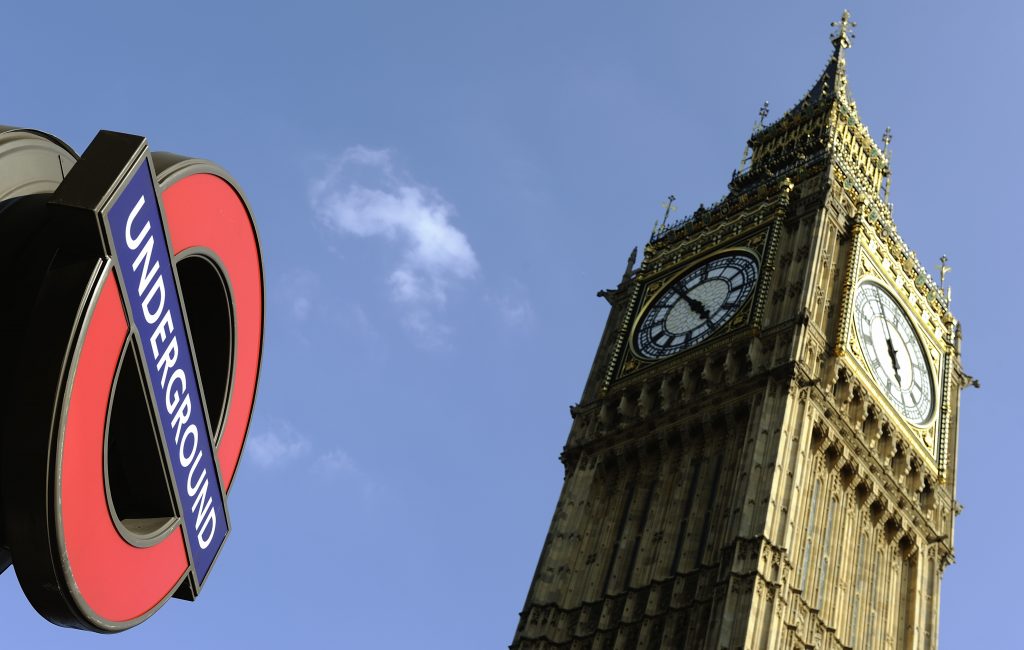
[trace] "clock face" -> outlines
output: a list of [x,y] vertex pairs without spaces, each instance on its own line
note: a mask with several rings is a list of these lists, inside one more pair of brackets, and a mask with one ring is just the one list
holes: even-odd
[[705,340],[735,315],[752,294],[758,277],[758,262],[754,256],[744,253],[731,253],[707,261],[691,269],[674,281],[657,297],[644,314],[637,329],[635,342],[637,351],[643,356],[650,359],[664,358],[696,345]]
[[876,382],[896,410],[909,422],[921,426],[930,419],[934,409],[934,395],[929,367],[927,363],[924,348],[909,318],[892,296],[875,282],[864,282],[858,288],[854,299],[856,333],[868,366]]

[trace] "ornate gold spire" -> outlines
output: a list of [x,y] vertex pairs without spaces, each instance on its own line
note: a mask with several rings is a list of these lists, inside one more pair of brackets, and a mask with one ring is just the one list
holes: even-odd
[[749,160],[745,154],[743,163],[730,184],[731,189],[751,187],[777,174],[798,160],[807,160],[827,152],[835,161],[843,163],[849,173],[864,190],[877,195],[881,193],[883,180],[889,176],[889,156],[875,144],[859,117],[856,104],[849,95],[844,51],[852,45],[854,26],[848,11],[843,11],[839,20],[831,23],[833,29],[828,37],[833,47],[826,66],[812,87],[796,105],[771,124],[755,131],[748,141]]
[[850,20],[850,15],[848,11],[844,10],[839,21],[830,24],[837,29],[831,35],[830,39],[834,49],[824,71],[815,84],[800,103],[800,105],[813,104],[829,98],[836,98],[848,104],[855,112],[855,107],[847,95],[847,85],[844,50],[851,47],[854,36],[852,30],[857,24]]

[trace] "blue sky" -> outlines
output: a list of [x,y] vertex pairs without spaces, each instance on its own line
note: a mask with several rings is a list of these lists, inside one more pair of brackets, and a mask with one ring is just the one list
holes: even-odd
[[[0,576],[0,618],[6,647],[212,647],[234,642],[252,647],[501,648],[510,642],[563,478],[558,458],[608,311],[594,292],[617,284],[632,246],[645,242],[666,195],[677,195],[681,214],[721,198],[763,100],[776,118],[813,85],[829,54],[828,32],[844,5],[811,0],[785,3],[446,2],[246,3],[54,3],[5,7],[0,122],[51,131],[81,152],[99,128],[146,134],[153,148],[212,159],[227,168],[246,190],[261,229],[267,283],[267,326],[262,378],[247,448],[230,498],[233,532],[198,602],[171,602],[145,625],[112,638],[55,628],[32,612],[11,570]],[[851,94],[875,139],[892,126],[894,215],[902,237],[929,267],[948,254],[954,311],[964,324],[964,367],[983,384],[962,394],[958,498],[966,505],[956,528],[957,559],[943,581],[941,635],[943,648],[1007,647],[1015,637],[1024,569],[1011,559],[1024,528],[1017,511],[1023,444],[1019,414],[1020,309],[1020,27],[1024,13],[1018,3],[848,3],[858,33],[847,60]]]

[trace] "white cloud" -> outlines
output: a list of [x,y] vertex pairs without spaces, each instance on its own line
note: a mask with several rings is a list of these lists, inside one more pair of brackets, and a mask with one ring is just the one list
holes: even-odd
[[505,296],[498,298],[495,303],[496,304],[504,322],[511,327],[519,327],[527,324],[531,322],[533,318],[532,306],[528,302]]
[[277,300],[283,304],[287,311],[294,320],[301,322],[310,318],[319,293],[320,280],[317,274],[307,269],[299,269],[282,274],[275,283]]
[[338,446],[322,452],[319,444],[314,444],[310,439],[296,431],[289,422],[279,420],[266,429],[248,436],[245,453],[260,468],[270,470],[293,464],[297,467],[324,480],[342,480],[355,489],[365,498],[371,497],[376,488],[374,481],[363,472],[349,454]]
[[341,449],[335,448],[320,456],[314,463],[314,469],[320,473],[332,475],[339,474],[347,474],[356,472],[356,468],[355,464],[349,455]]
[[298,295],[293,298],[292,305],[292,312],[296,320],[305,320],[308,316],[312,302],[310,298],[302,295]]
[[372,500],[377,490],[377,485],[372,479],[364,474],[348,453],[339,448],[333,448],[317,458],[312,465],[312,472],[327,481],[341,480],[350,487],[355,488],[365,500]]
[[356,146],[346,150],[311,187],[310,199],[318,220],[337,233],[362,237],[380,237],[397,243],[401,249],[400,260],[389,276],[393,299],[410,306],[409,325],[415,328],[414,321],[423,321],[423,310],[437,308],[444,304],[452,283],[472,278],[479,269],[477,258],[465,234],[450,222],[455,209],[434,190],[420,185],[395,172],[389,151]]
[[532,325],[535,317],[532,306],[526,294],[526,289],[519,281],[514,281],[507,290],[499,292],[491,292],[485,295],[485,300],[494,307],[505,326],[515,329],[527,328]]
[[310,443],[305,437],[299,433],[287,422],[277,422],[269,429],[251,434],[248,438],[246,444],[245,455],[253,460],[258,466],[265,468],[272,468],[284,465],[301,457],[308,453],[310,449]]

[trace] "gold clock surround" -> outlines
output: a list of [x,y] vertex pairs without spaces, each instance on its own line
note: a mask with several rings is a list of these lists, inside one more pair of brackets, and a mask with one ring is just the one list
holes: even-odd
[[[706,248],[687,260],[687,251],[683,246],[660,249],[657,243],[648,244],[644,265],[637,274],[630,298],[629,312],[617,340],[618,357],[611,366],[607,382],[616,381],[656,364],[687,354],[694,348],[711,349],[726,344],[733,334],[755,330],[759,327],[767,290],[774,270],[774,254],[783,212],[774,210],[757,212],[748,216],[746,227],[735,228],[733,237],[725,241],[719,236],[716,247]],[[637,330],[649,308],[665,288],[691,270],[713,259],[732,253],[752,256],[758,264],[758,273],[752,293],[734,315],[699,345],[684,349],[674,355],[657,359],[646,358],[635,347]],[[783,183],[779,191],[784,197],[791,185]],[[650,265],[647,260],[656,260]]]

